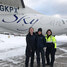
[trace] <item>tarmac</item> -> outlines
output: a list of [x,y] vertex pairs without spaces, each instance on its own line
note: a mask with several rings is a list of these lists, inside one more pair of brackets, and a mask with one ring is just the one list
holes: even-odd
[[[56,57],[54,64],[54,67],[67,67],[67,44],[64,44],[64,45],[57,47],[57,50],[55,58]],[[9,58],[9,61],[8,59],[6,60],[0,60],[0,67],[25,67],[25,56],[14,56],[16,57]],[[34,67],[37,67],[36,59],[35,57]],[[49,67],[51,66],[47,66],[45,67]],[[41,67],[42,67],[42,66],[41,65]]]

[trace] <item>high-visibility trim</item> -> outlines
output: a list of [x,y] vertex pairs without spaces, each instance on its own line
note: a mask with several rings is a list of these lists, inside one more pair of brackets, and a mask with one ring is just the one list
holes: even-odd
[[45,42],[48,43],[52,43],[52,41],[47,41],[49,42]]

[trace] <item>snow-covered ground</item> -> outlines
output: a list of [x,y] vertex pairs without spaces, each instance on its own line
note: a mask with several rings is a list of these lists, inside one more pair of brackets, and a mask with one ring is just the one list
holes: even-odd
[[[24,36],[18,36],[8,35],[0,34],[0,59],[3,59],[4,60],[8,58],[17,56],[21,56],[25,55],[26,43],[26,37]],[[56,35],[57,45],[61,45],[62,44],[67,43],[67,36],[65,35],[61,36],[57,36]]]
[[57,42],[57,46],[62,45],[67,43],[67,36],[65,35],[61,35],[59,36],[55,36]]
[[17,36],[9,35],[11,36],[7,35],[0,34],[0,59],[5,59],[16,56],[21,56],[25,54],[26,43],[25,39],[27,38],[21,36]]

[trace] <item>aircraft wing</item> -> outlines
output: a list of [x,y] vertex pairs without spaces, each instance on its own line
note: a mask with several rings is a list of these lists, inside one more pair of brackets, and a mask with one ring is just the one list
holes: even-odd
[[25,5],[23,0],[0,0],[0,4],[8,5],[16,7],[20,7],[25,8]]

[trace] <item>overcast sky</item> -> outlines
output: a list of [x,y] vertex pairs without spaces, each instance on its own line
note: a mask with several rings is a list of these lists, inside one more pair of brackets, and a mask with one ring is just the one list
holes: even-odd
[[24,0],[24,1],[26,5],[27,6],[32,8],[36,10],[41,13],[45,14],[46,15],[52,16],[61,17],[67,19],[67,0]]

